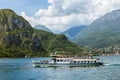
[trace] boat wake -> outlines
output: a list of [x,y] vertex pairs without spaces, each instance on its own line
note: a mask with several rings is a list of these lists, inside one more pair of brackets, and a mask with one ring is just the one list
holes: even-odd
[[104,66],[120,66],[120,63],[109,63],[111,64],[107,63],[109,64],[104,64]]

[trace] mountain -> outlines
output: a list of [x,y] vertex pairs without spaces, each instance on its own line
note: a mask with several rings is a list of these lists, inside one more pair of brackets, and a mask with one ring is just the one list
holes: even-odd
[[49,53],[57,51],[63,51],[70,52],[74,51],[74,53],[77,52],[81,52],[81,48],[72,43],[68,40],[67,40],[66,36],[61,34],[57,35],[50,32],[47,32],[45,31],[32,28],[30,24],[22,17],[18,15],[13,11],[9,9],[1,9],[0,12],[0,57],[22,57],[29,56],[27,57],[44,56],[48,56],[49,54]]
[[75,35],[81,31],[86,28],[86,25],[79,25],[81,26],[76,26],[69,29],[61,33],[61,34],[65,34],[71,41],[75,36]]
[[82,50],[82,48],[80,48],[75,44],[74,44],[67,39],[65,35],[61,34],[55,34],[48,32],[42,31],[35,29],[35,33],[38,37],[40,39],[41,43],[42,44],[44,49],[48,52],[51,53],[49,52],[61,51],[73,53],[77,52],[81,52]]
[[45,51],[42,46],[39,39],[38,38],[38,37],[34,35],[34,31],[31,26],[23,17],[19,16],[13,11],[9,9],[1,9],[0,12],[0,57],[24,57],[26,55],[36,55],[36,53],[40,53]]
[[86,28],[82,31],[78,33],[75,37],[76,39],[76,43],[83,46],[87,46],[95,48],[101,48],[113,46],[113,47],[115,46],[119,46],[120,44],[120,10],[115,10],[113,11],[109,13],[108,13],[100,18],[96,20]]
[[33,28],[37,29],[49,32],[52,32],[50,29],[43,25],[35,25],[35,27]]

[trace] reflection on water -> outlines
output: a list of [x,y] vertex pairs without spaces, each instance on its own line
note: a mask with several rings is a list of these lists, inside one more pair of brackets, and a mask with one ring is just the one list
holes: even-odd
[[106,56],[100,58],[104,59],[103,60],[105,64],[104,66],[94,67],[55,67],[39,68],[34,68],[31,63],[32,60],[37,60],[42,59],[44,58],[27,58],[11,59],[0,59],[0,80],[119,80],[120,78],[119,73],[120,75],[120,63],[119,65],[120,61],[120,56],[110,56],[104,57]]

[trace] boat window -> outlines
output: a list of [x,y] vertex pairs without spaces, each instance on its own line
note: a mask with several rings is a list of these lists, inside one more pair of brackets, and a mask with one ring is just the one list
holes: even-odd
[[76,63],[76,61],[73,62]]
[[60,60],[61,63],[63,60]]
[[66,60],[69,61],[69,59]]
[[93,62],[96,63],[96,61]]
[[54,60],[55,63],[56,61],[56,59],[52,59]]
[[66,62],[66,60],[63,61]]
[[89,64],[89,61],[88,62]]
[[86,61],[83,62],[86,63]]
[[93,63],[93,61],[90,62]]
[[59,60],[56,61],[59,62]]
[[80,62],[83,63],[83,61]]

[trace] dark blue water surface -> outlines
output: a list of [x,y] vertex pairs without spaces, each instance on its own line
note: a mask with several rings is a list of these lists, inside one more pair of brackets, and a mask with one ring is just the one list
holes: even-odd
[[103,59],[103,61],[105,64],[104,66],[96,67],[56,67],[40,68],[35,68],[33,67],[31,61],[33,60],[37,60],[44,59],[46,58],[21,58],[7,59],[9,58],[0,59],[0,80],[120,80],[120,56],[106,56],[102,57],[99,57]]

